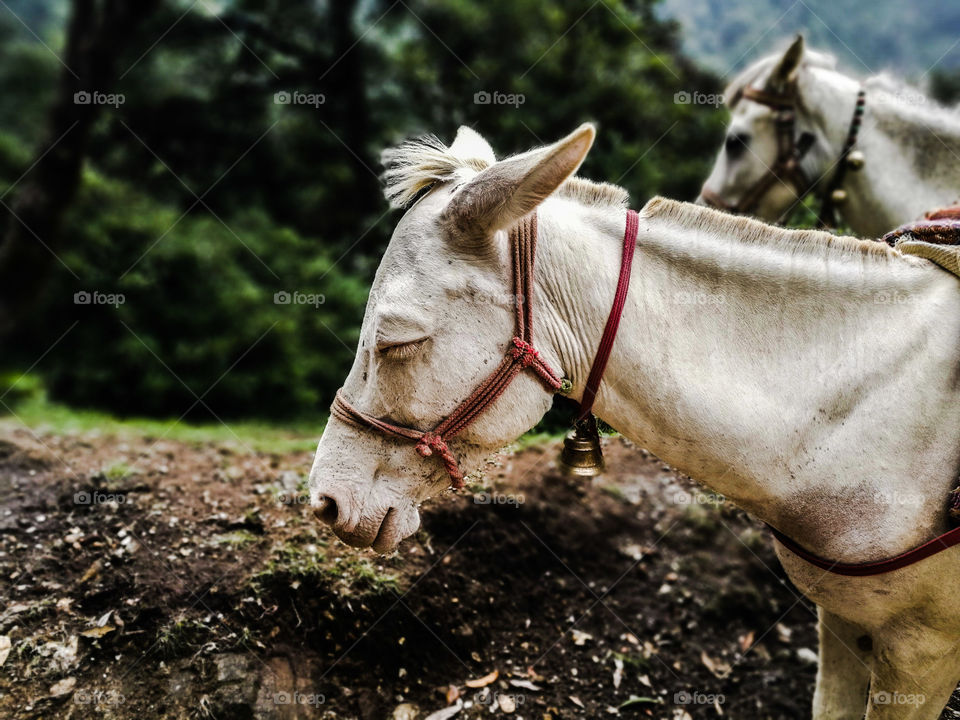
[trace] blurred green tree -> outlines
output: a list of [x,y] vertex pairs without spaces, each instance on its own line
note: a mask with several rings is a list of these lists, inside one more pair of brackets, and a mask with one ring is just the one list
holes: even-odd
[[[370,279],[395,221],[380,193],[378,155],[385,146],[427,131],[450,141],[459,124],[469,124],[487,137],[500,156],[555,140],[585,120],[598,122],[599,139],[582,172],[585,176],[626,185],[637,208],[656,192],[685,199],[695,196],[722,133],[723,113],[717,107],[683,102],[696,93],[718,93],[718,82],[679,54],[677,27],[654,17],[655,0],[607,0],[591,5],[571,0],[348,0],[320,4],[309,0],[225,0],[216,5],[167,1],[148,17],[119,66],[116,88],[126,102],[103,110],[91,126],[83,181],[61,232],[63,265],[55,263],[35,314],[7,345],[3,364],[29,366],[67,329],[71,329],[38,366],[57,399],[124,413],[287,416],[322,413],[350,364]],[[57,60],[21,50],[16,69],[0,69],[0,91],[12,91],[35,116],[49,102],[29,84],[31,77],[48,86],[57,73]],[[12,183],[31,164],[22,144],[38,142],[28,127],[0,115],[0,178]],[[74,292],[123,293],[125,302],[117,307],[74,304]],[[324,295],[320,306],[274,304],[273,295],[281,290]],[[485,102],[482,93],[513,95],[514,103]]]

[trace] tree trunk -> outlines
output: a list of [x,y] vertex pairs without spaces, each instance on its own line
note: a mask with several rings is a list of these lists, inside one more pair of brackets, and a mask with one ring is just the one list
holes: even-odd
[[111,93],[118,74],[118,60],[136,28],[157,9],[161,0],[73,0],[59,89],[51,111],[47,139],[38,152],[38,160],[17,188],[15,199],[1,201],[0,210],[5,222],[0,240],[0,338],[10,335],[24,319],[53,267],[59,265],[57,258],[62,246],[60,227],[66,209],[75,196],[80,183],[82,166],[91,128],[102,106],[93,102],[84,103],[78,93]]

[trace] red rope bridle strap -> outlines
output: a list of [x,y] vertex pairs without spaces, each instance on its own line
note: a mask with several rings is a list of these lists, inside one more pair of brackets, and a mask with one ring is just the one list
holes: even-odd
[[813,554],[779,531],[768,525],[775,538],[792,553],[814,566],[834,574],[846,576],[861,577],[879,575],[903,568],[939,553],[960,543],[960,527],[950,530],[923,544],[895,557],[879,561],[857,564],[835,562]]
[[459,489],[464,486],[464,478],[456,458],[448,447],[448,442],[469,425],[502,395],[514,378],[524,370],[531,369],[551,391],[556,392],[563,386],[561,379],[540,356],[533,344],[533,331],[532,300],[537,232],[537,213],[530,213],[509,232],[513,253],[513,285],[516,314],[516,335],[512,338],[508,351],[498,367],[476,390],[431,431],[423,431],[394,424],[363,412],[353,406],[344,398],[342,390],[338,391],[331,409],[333,416],[346,423],[375,430],[383,434],[416,443],[415,449],[423,457],[438,455],[450,477],[452,488]]
[[630,284],[633,257],[635,252],[639,223],[638,214],[632,210],[627,210],[626,225],[623,242],[620,273],[613,303],[586,383],[579,410],[577,422],[582,422],[591,414],[594,403],[618,330]]

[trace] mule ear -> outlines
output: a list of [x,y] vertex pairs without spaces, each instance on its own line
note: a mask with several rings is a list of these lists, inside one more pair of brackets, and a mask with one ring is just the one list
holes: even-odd
[[493,149],[485,139],[470,127],[462,125],[458,130],[455,140],[448,150],[457,157],[466,160],[479,160],[478,164],[486,167],[494,165],[496,161]]
[[805,46],[803,35],[798,35],[773,70],[768,81],[768,87],[775,90],[781,90],[795,78],[804,54]]
[[500,161],[480,173],[456,193],[444,212],[444,219],[450,222],[458,237],[466,242],[483,243],[497,230],[509,227],[533,210],[562,184],[580,165],[593,143],[595,130],[592,124],[586,123],[565,138],[554,144]]

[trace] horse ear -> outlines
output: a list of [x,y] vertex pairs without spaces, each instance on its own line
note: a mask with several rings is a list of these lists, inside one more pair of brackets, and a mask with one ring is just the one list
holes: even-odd
[[805,46],[803,35],[798,35],[773,70],[767,84],[770,89],[780,91],[795,78],[804,54]]
[[508,228],[534,209],[560,186],[580,165],[593,143],[595,130],[592,124],[585,123],[568,136],[554,144],[500,161],[480,173],[457,191],[444,212],[444,219],[451,224],[451,229],[459,239],[481,245],[497,230]]
[[458,130],[455,140],[448,150],[459,158],[471,160],[480,160],[482,165],[490,166],[496,163],[496,159],[493,149],[484,138],[471,128],[467,126],[461,126]]

